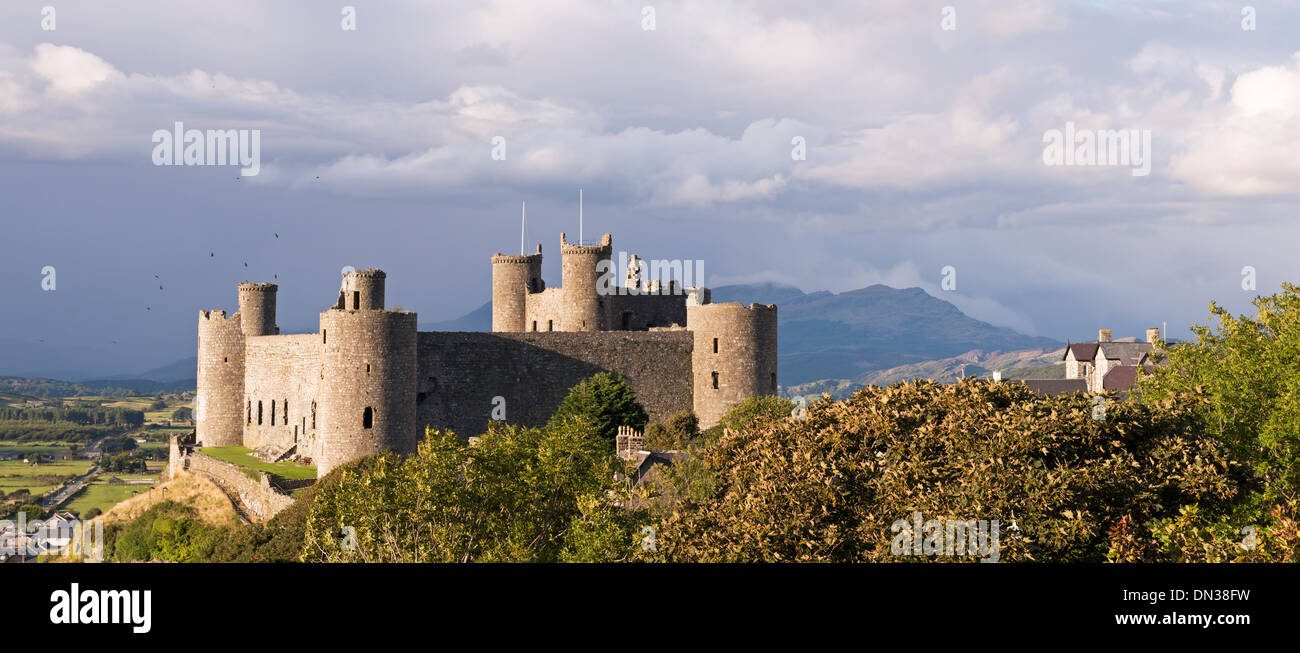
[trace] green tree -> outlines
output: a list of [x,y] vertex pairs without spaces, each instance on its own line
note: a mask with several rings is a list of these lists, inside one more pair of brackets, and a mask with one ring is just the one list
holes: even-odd
[[654,450],[673,450],[686,449],[692,441],[699,437],[699,419],[692,410],[683,410],[675,413],[662,423],[652,423],[645,430],[646,448]]
[[27,522],[29,522],[36,520],[44,519],[46,515],[45,511],[37,504],[26,504],[18,508],[17,513],[25,513]]
[[188,420],[193,419],[193,413],[191,407],[182,406],[173,411],[171,418],[174,420]]
[[644,408],[636,401],[634,393],[623,378],[615,374],[603,372],[582,381],[571,388],[568,394],[551,417],[548,426],[553,428],[575,418],[594,426],[594,435],[606,442],[607,449],[612,452],[618,427],[628,425],[639,430],[648,422],[648,416]]
[[1274,505],[1300,501],[1300,400],[1300,287],[1284,283],[1282,293],[1255,299],[1256,316],[1235,316],[1213,302],[1210,306],[1210,324],[1192,326],[1195,341],[1170,345],[1162,365],[1155,368],[1154,374],[1139,380],[1140,397],[1149,405],[1167,405],[1174,402],[1191,404],[1202,428],[1228,445],[1234,456],[1250,465],[1260,482],[1260,489],[1244,509],[1262,520]]
[[[473,445],[463,442],[451,432],[430,429],[414,455],[406,457],[384,452],[366,460],[360,468],[345,467],[337,482],[317,489],[308,519],[303,561],[432,562],[621,560],[631,558],[640,539],[636,534],[643,513],[621,507],[627,496],[626,487],[614,479],[616,461],[593,434],[593,426],[577,416],[541,430],[494,423]],[[341,534],[355,536],[355,549],[344,549]]]

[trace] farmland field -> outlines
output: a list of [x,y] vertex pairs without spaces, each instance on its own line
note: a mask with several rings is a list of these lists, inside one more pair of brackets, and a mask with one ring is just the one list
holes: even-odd
[[32,466],[20,460],[14,461],[0,461],[0,490],[8,493],[21,488],[29,489],[33,496],[42,494],[59,486],[62,482],[50,482],[40,477],[57,477],[65,479],[83,474],[91,468],[93,462],[89,460],[73,460],[53,462]]

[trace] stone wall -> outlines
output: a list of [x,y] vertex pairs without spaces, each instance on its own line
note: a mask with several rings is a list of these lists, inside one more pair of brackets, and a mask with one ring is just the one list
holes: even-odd
[[[233,499],[238,501],[243,512],[252,520],[264,522],[270,519],[277,513],[293,504],[293,498],[272,486],[268,475],[262,472],[241,467],[203,455],[200,450],[183,458],[182,466],[189,472],[202,475],[210,479],[220,487]],[[253,474],[256,478],[250,477],[249,473]]]
[[[255,449],[267,447],[281,451],[299,443],[298,455],[312,457],[314,437],[312,405],[316,400],[318,385],[321,379],[321,341],[318,333],[251,337],[246,339],[246,352],[243,413],[244,435],[243,446]],[[262,416],[259,422],[259,404]]]
[[601,371],[611,371],[624,376],[653,421],[662,420],[678,410],[692,409],[692,335],[686,331],[635,332],[474,333],[424,332],[418,334],[417,426],[422,434],[423,426],[450,428],[463,438],[478,435],[486,429],[494,407],[493,397],[505,398],[506,422],[534,426],[543,426],[574,384]]

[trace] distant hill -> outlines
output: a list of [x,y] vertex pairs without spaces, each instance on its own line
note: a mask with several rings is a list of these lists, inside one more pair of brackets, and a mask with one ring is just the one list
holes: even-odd
[[[768,283],[722,286],[711,289],[711,300],[716,303],[735,302],[779,305],[779,382],[783,387],[826,381],[846,387],[896,377],[903,378],[909,373],[947,378],[967,364],[973,374],[984,363],[1006,369],[1025,366],[1051,364],[1050,355],[1041,361],[1003,362],[996,358],[1029,359],[1062,349],[1065,344],[1048,338],[1029,336],[968,317],[949,302],[934,297],[919,288],[897,289],[879,284],[838,294],[825,291],[806,293],[792,286]],[[424,325],[421,330],[448,331],[491,331],[491,301],[460,318]],[[965,356],[969,361],[950,360]]]
[[869,373],[915,364],[957,357],[972,352],[1014,352],[1026,350],[1059,350],[1066,344],[1048,338],[1025,335],[968,317],[949,302],[931,296],[919,288],[897,289],[879,284],[838,294],[827,292],[804,293],[793,287],[774,284],[723,286],[712,290],[712,302],[778,303],[780,384],[794,385],[829,379],[865,380]]
[[473,311],[459,318],[422,325],[419,330],[426,331],[484,332],[491,331],[492,313],[492,305],[490,300]]
[[835,400],[843,399],[866,385],[888,385],[902,381],[924,378],[942,382],[953,382],[965,377],[990,377],[995,370],[1001,372],[1003,380],[1064,378],[1064,363],[1058,363],[1065,350],[1061,349],[1035,349],[1006,352],[988,352],[973,350],[954,357],[903,365],[888,369],[871,371],[852,379],[825,379],[787,386],[785,390],[788,395],[818,396],[829,393]]
[[121,374],[102,377],[93,381],[130,380],[149,380],[164,383],[196,378],[197,368],[197,357],[190,357],[181,359],[167,365],[135,374]]

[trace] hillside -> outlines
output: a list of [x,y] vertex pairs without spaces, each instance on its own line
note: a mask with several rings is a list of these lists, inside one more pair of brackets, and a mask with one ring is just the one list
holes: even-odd
[[779,372],[781,385],[797,385],[825,379],[846,379],[867,382],[872,372],[971,355],[973,364],[991,355],[983,352],[1006,352],[1058,350],[1065,344],[1047,338],[1025,335],[968,317],[950,303],[931,296],[919,288],[897,289],[879,284],[838,294],[827,292],[805,293],[793,287],[770,284],[719,287],[711,292],[713,302],[776,303],[779,307]]

